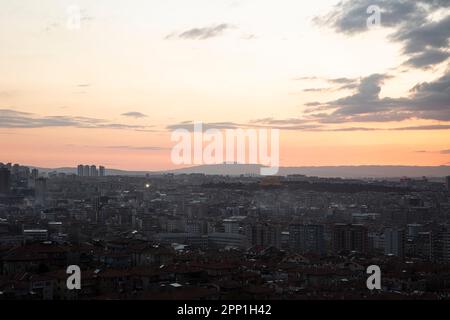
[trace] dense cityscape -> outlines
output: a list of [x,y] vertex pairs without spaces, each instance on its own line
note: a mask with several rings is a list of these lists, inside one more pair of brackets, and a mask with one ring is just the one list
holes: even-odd
[[[443,178],[353,179],[312,177],[297,175],[267,177],[255,176],[227,176],[196,174],[148,174],[144,176],[109,176],[104,166],[79,165],[74,173],[44,172],[17,164],[0,164],[0,300],[111,300],[156,300],[305,299],[450,299],[450,177]],[[80,266],[82,273],[81,290],[66,290],[67,268],[70,264]],[[379,266],[382,273],[382,290],[368,290],[366,268],[371,265]]]

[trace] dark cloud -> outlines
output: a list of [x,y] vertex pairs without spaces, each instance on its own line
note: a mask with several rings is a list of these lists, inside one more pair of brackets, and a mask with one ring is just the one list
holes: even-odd
[[437,22],[431,22],[419,25],[413,27],[409,25],[401,28],[401,29],[391,36],[393,40],[402,42],[405,44],[404,53],[419,53],[424,51],[428,48],[439,49],[445,49],[449,47],[450,27],[450,15]]
[[178,34],[172,34],[167,36],[166,39],[170,39],[176,37],[182,39],[203,40],[219,36],[223,34],[226,30],[234,28],[232,25],[223,23],[225,24],[221,24],[208,27],[190,29],[186,31],[182,32]]
[[309,102],[305,104],[305,106],[310,107],[317,107],[322,105],[322,103],[318,102]]
[[322,17],[317,17],[313,20],[319,25],[332,27],[338,32],[351,35],[368,31],[367,23],[369,6],[376,5],[381,9],[381,27],[394,29],[389,38],[393,41],[402,43],[404,47],[404,52],[408,57],[407,65],[419,68],[430,67],[446,61],[449,57],[445,50],[449,48],[450,28],[450,12],[437,21],[432,20],[432,14],[441,9],[450,7],[450,0],[418,0],[414,1],[406,0],[348,0],[340,2],[330,13]]
[[353,90],[358,88],[358,84],[356,83],[353,83],[349,84],[343,85],[338,88],[338,90]]
[[435,81],[422,83],[414,87],[412,91],[413,93],[412,97],[406,100],[407,108],[415,113],[418,118],[446,121],[450,121],[450,69],[447,73]]
[[148,116],[144,114],[139,112],[126,112],[128,113],[123,113],[122,116],[137,118],[144,118]]
[[325,25],[333,27],[336,31],[347,34],[354,34],[367,31],[367,20],[369,16],[367,9],[373,5],[380,7],[381,11],[381,23],[383,27],[395,27],[413,21],[419,24],[424,23],[427,16],[426,10],[420,7],[415,1],[403,0],[349,0],[343,1],[336,5],[330,13],[322,17],[317,17],[313,20],[320,25]]
[[113,129],[144,130],[148,129],[148,126],[139,126],[115,123],[111,123],[106,120],[86,117],[55,116],[46,116],[44,117],[35,115],[35,114],[8,109],[0,109],[0,128],[34,128],[57,127],[95,128]]
[[366,122],[378,122],[399,121],[413,118],[444,121],[450,121],[450,71],[440,78],[432,82],[426,82],[415,86],[411,91],[411,96],[404,98],[380,98],[381,87],[385,80],[389,78],[387,75],[375,74],[362,79],[355,94],[336,100],[320,104],[315,101],[307,113],[329,110],[333,112],[329,113],[311,114],[311,116],[323,123]]
[[332,83],[346,85],[355,84],[358,80],[359,79],[349,78],[341,77],[343,78],[327,79],[327,81]]
[[446,149],[448,150],[441,150],[440,153],[443,154],[450,154],[450,149]]
[[428,68],[431,66],[438,64],[447,60],[450,56],[450,52],[439,50],[433,49],[429,49],[431,50],[426,50],[416,55],[413,55],[410,59],[405,62],[406,65],[412,66],[418,68]]

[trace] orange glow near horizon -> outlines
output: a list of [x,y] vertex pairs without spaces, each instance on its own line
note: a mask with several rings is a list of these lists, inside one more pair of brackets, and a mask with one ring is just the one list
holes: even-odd
[[[80,163],[103,165],[110,168],[145,171],[154,171],[180,168],[170,162],[170,150],[176,144],[170,141],[170,133],[124,132],[120,130],[90,129],[78,129],[62,130],[58,128],[49,129],[31,129],[11,130],[10,134],[1,133],[2,149],[9,152],[0,158],[2,162],[9,162],[49,168],[74,167]],[[280,163],[282,167],[303,166],[369,165],[406,165],[433,166],[448,165],[449,154],[444,151],[448,138],[439,131],[427,132],[425,136],[422,131],[406,131],[394,132],[388,131],[366,132],[300,132],[282,131],[281,138]],[[381,144],[382,140],[390,143]],[[356,134],[358,139],[352,139]],[[431,139],[433,144],[428,143]]]

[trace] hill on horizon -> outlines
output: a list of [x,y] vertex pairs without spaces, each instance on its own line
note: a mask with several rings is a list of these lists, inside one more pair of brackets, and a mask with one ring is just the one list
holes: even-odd
[[[384,178],[413,177],[441,177],[450,176],[450,166],[394,166],[372,165],[364,165],[362,166],[319,166],[315,167],[311,166],[299,167],[281,167],[278,174],[283,176],[296,174],[309,176],[328,177],[357,178]],[[106,175],[143,176],[147,174],[154,175],[169,173],[176,174],[196,174],[237,176],[242,175],[260,175],[260,170],[263,166],[256,164],[220,164],[216,165],[203,165],[172,170],[154,171],[131,171],[115,169],[106,169]],[[68,167],[60,168],[42,168],[30,166],[31,168],[35,168],[45,172],[55,171],[68,174],[76,174],[77,169]]]

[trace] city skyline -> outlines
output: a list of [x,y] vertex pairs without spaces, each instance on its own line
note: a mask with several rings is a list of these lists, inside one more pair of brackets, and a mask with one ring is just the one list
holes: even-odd
[[180,299],[209,301],[248,300],[270,303],[274,300],[297,302],[303,300],[445,300],[449,298],[448,290],[450,271],[450,176],[438,180],[422,178],[376,179],[369,180],[293,175],[270,177],[237,175],[233,176],[189,174],[130,176],[90,174],[97,171],[97,165],[79,165],[80,175],[57,172],[45,172],[16,164],[0,164],[0,300],[176,300]]

